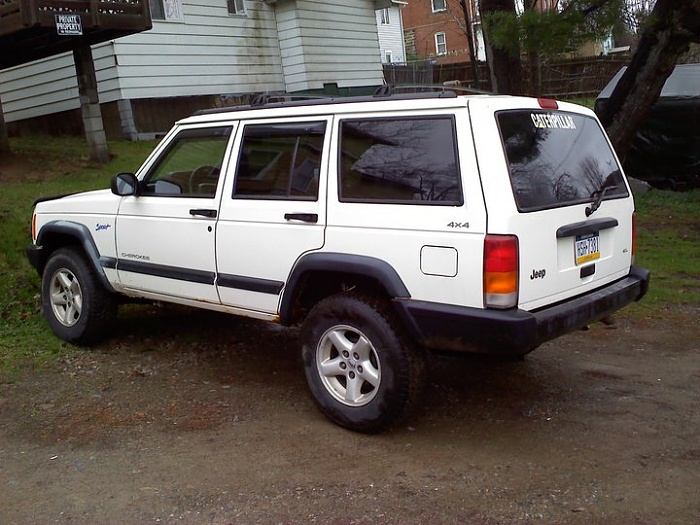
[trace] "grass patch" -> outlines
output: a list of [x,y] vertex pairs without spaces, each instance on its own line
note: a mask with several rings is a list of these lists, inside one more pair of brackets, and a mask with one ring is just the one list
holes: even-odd
[[700,190],[680,193],[676,192],[655,190],[635,197],[637,212],[637,264],[652,270],[652,280],[649,293],[645,299],[635,305],[635,310],[645,314],[652,314],[663,316],[679,307],[696,306],[700,305],[700,236]]
[[113,159],[108,165],[92,164],[88,159],[88,150],[84,140],[76,138],[30,137],[10,140],[12,155],[0,157],[0,273],[3,277],[0,281],[0,380],[10,379],[19,368],[55,361],[55,357],[72,349],[54,336],[41,316],[39,294],[41,281],[26,259],[25,248],[31,241],[31,217],[34,201],[40,197],[64,194],[109,187],[112,175],[120,171],[135,171],[155,145],[151,142],[132,143],[124,141],[110,142],[110,149]]

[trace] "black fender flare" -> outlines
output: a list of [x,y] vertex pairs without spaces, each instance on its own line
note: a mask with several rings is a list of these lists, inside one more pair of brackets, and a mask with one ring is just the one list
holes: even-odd
[[293,319],[292,310],[297,288],[305,274],[312,272],[327,272],[352,274],[372,278],[381,284],[391,298],[411,298],[410,293],[394,268],[384,260],[368,256],[329,252],[315,252],[303,256],[298,260],[291,272],[284,288],[280,308],[280,320],[283,325],[289,325]]
[[62,247],[50,241],[52,236],[70,237],[76,240],[78,245],[83,249],[88,261],[93,267],[103,286],[110,292],[114,292],[114,288],[108,279],[104,271],[105,267],[116,268],[116,259],[105,257],[101,257],[90,231],[84,224],[63,220],[56,220],[43,225],[38,233],[35,248],[37,252],[34,265],[41,276],[42,272],[51,253],[45,250],[45,246]]

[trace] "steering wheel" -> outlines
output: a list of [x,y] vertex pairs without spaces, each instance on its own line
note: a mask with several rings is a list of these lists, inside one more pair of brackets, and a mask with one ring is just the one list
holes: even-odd
[[200,193],[198,190],[198,185],[204,182],[215,184],[218,180],[219,169],[216,167],[208,165],[201,165],[193,170],[189,176],[189,193],[194,194]]

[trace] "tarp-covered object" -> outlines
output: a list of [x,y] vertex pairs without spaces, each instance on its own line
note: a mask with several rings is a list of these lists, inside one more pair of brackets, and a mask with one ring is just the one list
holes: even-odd
[[[667,79],[658,101],[652,108],[650,114],[638,132],[624,165],[627,175],[646,181],[657,187],[680,189],[688,189],[700,186],[700,64],[686,64],[676,66],[671,76]],[[602,91],[595,102],[595,110],[598,115],[605,106],[613,90],[626,68],[622,68]]]

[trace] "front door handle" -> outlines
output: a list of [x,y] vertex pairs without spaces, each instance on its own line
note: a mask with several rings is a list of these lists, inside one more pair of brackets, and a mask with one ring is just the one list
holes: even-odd
[[318,214],[310,213],[285,213],[284,218],[289,221],[296,220],[311,223],[318,223]]
[[216,218],[217,216],[217,211],[212,209],[190,209],[189,211],[190,215],[195,216],[200,216],[210,218]]

